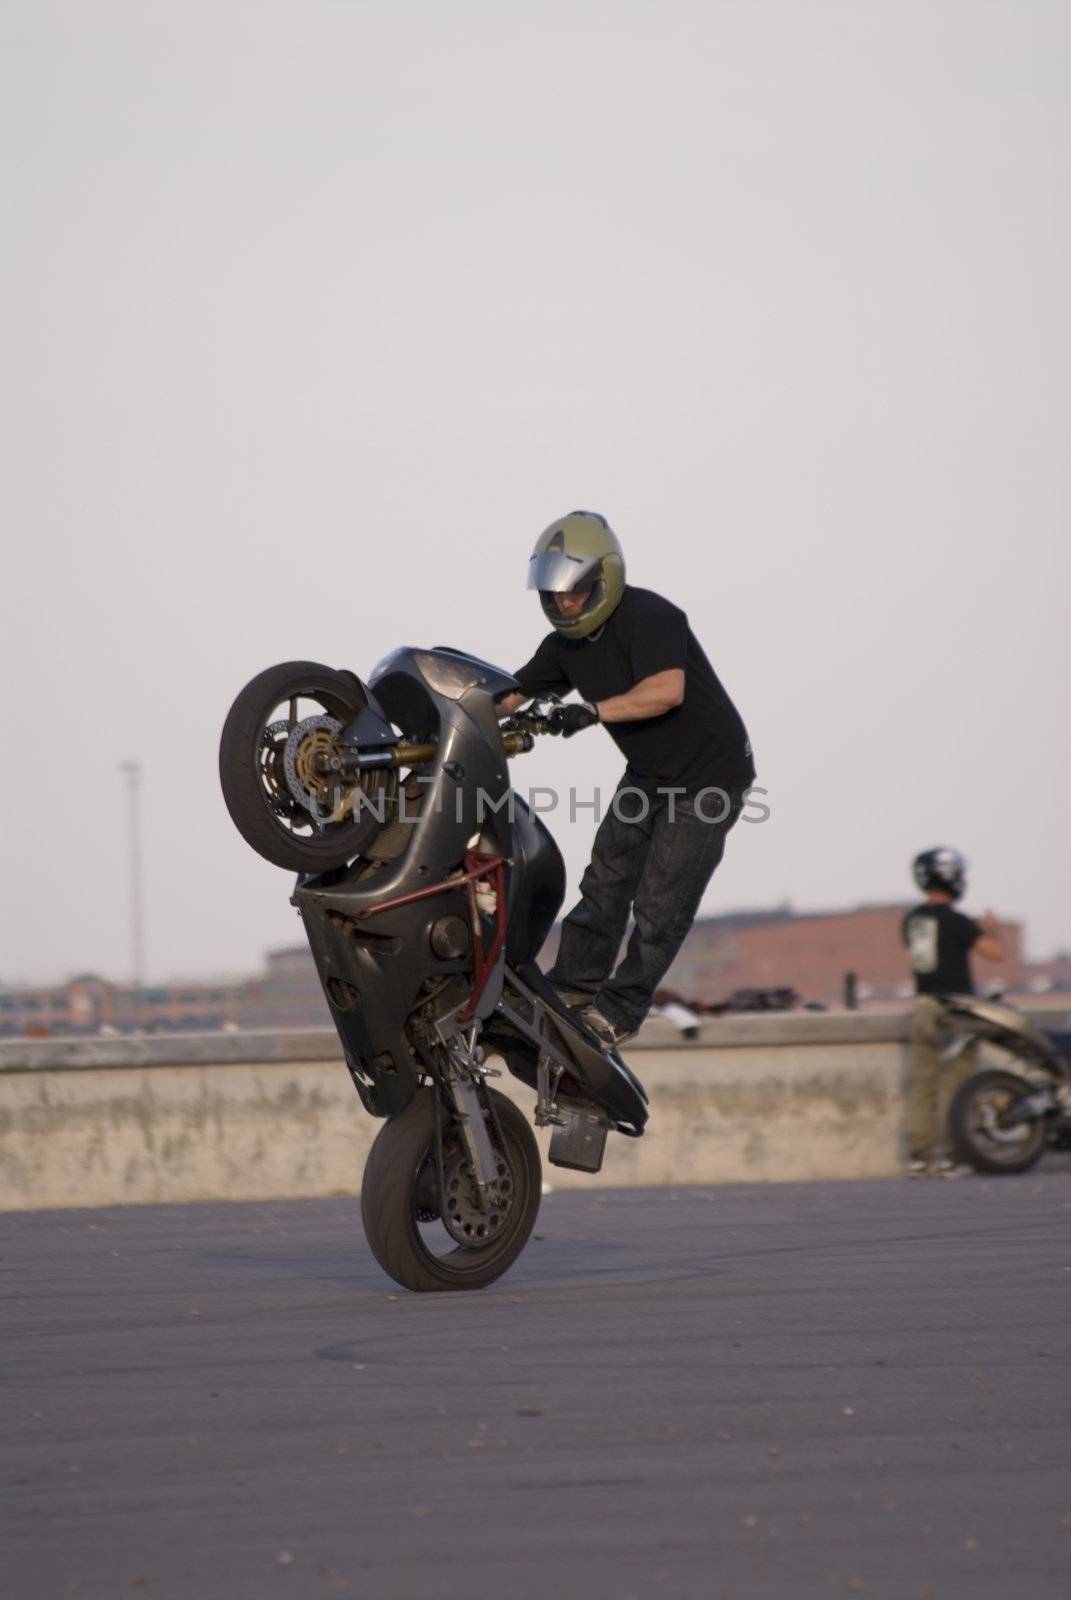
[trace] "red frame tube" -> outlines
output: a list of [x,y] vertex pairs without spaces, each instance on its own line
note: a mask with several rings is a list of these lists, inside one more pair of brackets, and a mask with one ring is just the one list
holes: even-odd
[[[458,1019],[463,1022],[471,1020],[480,997],[490,977],[504,942],[506,929],[506,894],[504,857],[471,851],[465,853],[462,875],[397,896],[361,911],[357,915],[361,919],[457,888],[464,887],[467,895],[474,956],[474,988],[469,1001]],[[476,883],[479,879],[490,877],[496,894],[495,931],[489,946],[485,950],[481,915],[476,898]]]

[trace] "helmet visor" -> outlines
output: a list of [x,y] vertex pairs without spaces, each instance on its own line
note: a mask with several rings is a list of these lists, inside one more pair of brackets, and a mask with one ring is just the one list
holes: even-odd
[[530,559],[527,584],[527,589],[555,593],[565,593],[595,584],[601,559],[594,557],[573,556],[560,551],[536,552]]

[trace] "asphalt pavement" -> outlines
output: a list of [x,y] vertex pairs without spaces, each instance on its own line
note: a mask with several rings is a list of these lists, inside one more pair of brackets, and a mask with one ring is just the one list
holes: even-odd
[[355,1200],[53,1212],[0,1217],[2,1376],[0,1590],[14,1600],[114,1600],[127,1595],[227,1600],[361,1596],[362,1600],[613,1599],[792,1600],[852,1595],[907,1600],[1042,1600],[1071,1595],[1071,1441],[1067,1366],[1071,1300],[1071,1157],[1053,1156],[1024,1179],[744,1186],[550,1194],[522,1260],[495,1286],[479,1293],[415,1296],[392,1285],[366,1251]]

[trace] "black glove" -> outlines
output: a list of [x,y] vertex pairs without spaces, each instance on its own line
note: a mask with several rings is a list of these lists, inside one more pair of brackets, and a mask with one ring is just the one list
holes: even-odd
[[589,702],[582,702],[556,706],[551,711],[548,719],[551,733],[563,735],[568,738],[600,721],[597,707]]

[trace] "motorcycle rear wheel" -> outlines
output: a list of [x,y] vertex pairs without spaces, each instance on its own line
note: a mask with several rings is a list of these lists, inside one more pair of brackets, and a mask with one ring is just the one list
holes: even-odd
[[1048,1136],[1048,1125],[1045,1119],[1004,1124],[1002,1120],[1014,1103],[1031,1092],[1030,1084],[1013,1072],[1000,1069],[987,1069],[975,1074],[961,1085],[951,1102],[948,1121],[950,1143],[956,1160],[981,1173],[999,1175],[1025,1172],[1034,1166],[1045,1149]]
[[[541,1195],[541,1165],[538,1144],[523,1114],[515,1104],[493,1088],[486,1091],[504,1142],[500,1172],[510,1191],[510,1204],[498,1228],[480,1243],[460,1245],[438,1254],[429,1242],[428,1229],[432,1214],[442,1209],[435,1159],[436,1132],[434,1090],[421,1089],[398,1116],[391,1118],[378,1133],[366,1162],[361,1191],[362,1222],[370,1248],[383,1270],[401,1286],[420,1292],[483,1288],[497,1279],[513,1264],[529,1238],[539,1207]],[[494,1144],[499,1144],[493,1121],[489,1129]]]
[[[382,825],[370,806],[356,820],[352,813],[321,826],[308,807],[303,807],[286,774],[288,758],[293,772],[302,765],[303,747],[318,742],[329,746],[335,736],[330,728],[349,724],[368,703],[357,677],[314,662],[296,661],[279,664],[256,675],[237,696],[224,723],[219,750],[219,774],[224,797],[231,818],[247,843],[264,858],[287,871],[316,874],[339,868],[363,852]],[[389,780],[385,774],[375,774],[362,784],[366,791]]]

